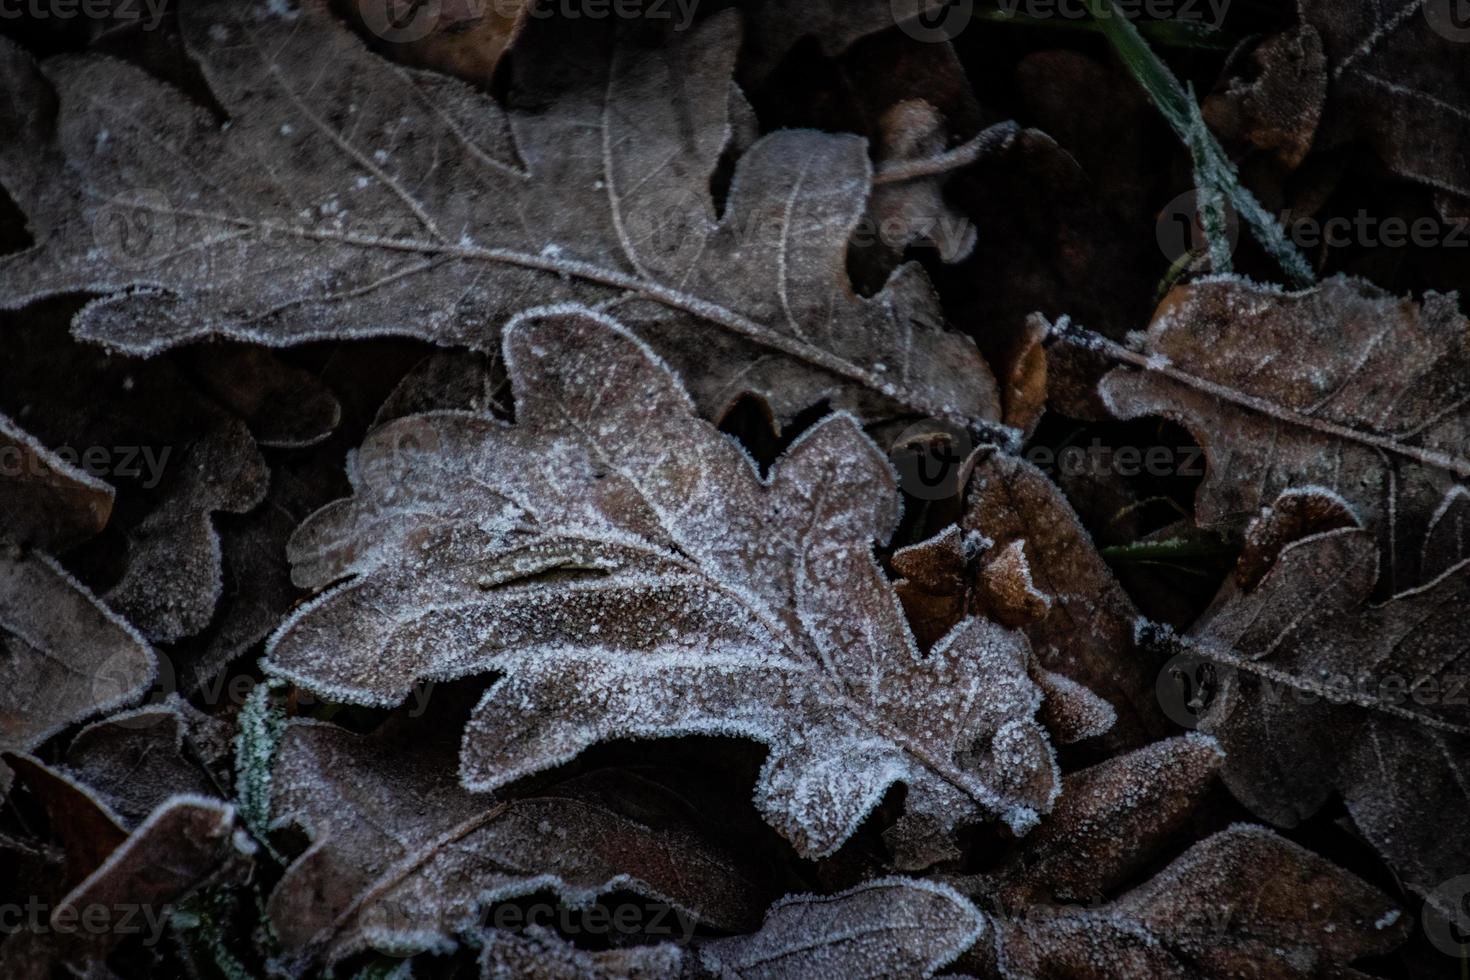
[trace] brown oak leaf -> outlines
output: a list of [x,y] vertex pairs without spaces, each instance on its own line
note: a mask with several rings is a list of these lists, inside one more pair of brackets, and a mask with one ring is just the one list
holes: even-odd
[[1433,581],[1375,605],[1367,603],[1379,576],[1380,558],[1371,533],[1350,526],[1312,535],[1283,548],[1272,569],[1250,590],[1232,581],[1182,641],[1187,651],[1218,665],[1215,693],[1200,719],[1200,728],[1216,736],[1228,755],[1223,778],[1234,794],[1257,814],[1287,828],[1316,812],[1335,793],[1341,795],[1356,826],[1411,888],[1427,896],[1443,881],[1470,868],[1470,834],[1461,818],[1467,804],[1466,768],[1470,755],[1470,708],[1466,707],[1465,682],[1470,670],[1463,620],[1470,593],[1470,563],[1462,562]]
[[1124,419],[1158,414],[1186,426],[1206,450],[1210,467],[1196,499],[1196,521],[1204,528],[1236,532],[1286,489],[1320,487],[1341,497],[1363,525],[1377,533],[1384,557],[1382,588],[1384,595],[1429,580],[1470,554],[1464,519],[1470,500],[1463,483],[1470,474],[1470,331],[1453,295],[1429,293],[1421,303],[1393,297],[1362,281],[1336,278],[1294,294],[1228,277],[1182,286],[1167,297],[1136,351],[1095,338],[1091,341],[1126,364],[1104,377],[1099,388],[1112,411]]
[[777,980],[800,977],[837,977],[866,980],[890,977],[928,977],[967,950],[985,930],[985,921],[977,909],[963,896],[947,885],[915,879],[893,877],[873,880],[833,896],[798,895],[785,898],[772,906],[761,929],[754,935],[717,940],[703,945],[698,952],[702,965],[716,976],[744,980]]
[[267,648],[267,670],[339,701],[385,705],[399,704],[417,680],[500,672],[466,729],[460,776],[468,787],[487,791],[562,762],[604,739],[699,733],[742,734],[771,748],[756,791],[760,811],[805,855],[823,855],[840,846],[893,782],[908,784],[908,808],[947,828],[989,813],[1023,832],[1053,801],[1057,776],[1047,737],[1033,717],[1042,695],[1029,678],[1025,636],[983,619],[965,619],[927,654],[920,652],[871,550],[895,529],[899,505],[892,469],[851,415],[835,414],[806,432],[765,480],[738,446],[696,416],[690,396],[654,354],[616,322],[586,309],[559,307],[529,312],[506,328],[505,362],[516,396],[516,424],[451,411],[401,419],[374,431],[355,459],[355,497],[327,506],[299,530],[291,545],[297,582],[316,589],[349,578],[286,622]]
[[[25,97],[0,117],[0,179],[30,217],[36,246],[0,260],[0,295],[9,307],[70,290],[103,293],[73,320],[77,336],[141,354],[211,335],[279,345],[324,338],[394,334],[494,351],[500,323],[534,302],[608,302],[687,377],[706,415],[717,416],[747,391],[764,396],[782,419],[823,400],[867,414],[906,410],[989,422],[999,417],[994,381],[970,339],[946,329],[937,297],[919,266],[906,263],[873,297],[856,295],[844,269],[848,238],[864,212],[874,176],[864,139],[807,130],[780,130],[761,139],[738,160],[720,217],[709,184],[730,138],[731,75],[740,33],[734,12],[716,16],[658,52],[618,47],[592,22],[571,22],[517,59],[507,107],[447,76],[400,67],[371,52],[317,0],[199,0],[179,10],[185,42],[230,120],[226,128],[169,86],[111,58],[64,56],[37,67],[8,41],[0,47],[0,71]],[[319,84],[324,62],[341,84]]]
[[[297,722],[287,727],[273,776],[274,823],[298,823],[311,834],[311,846],[289,869],[269,900],[269,915],[287,952],[296,957],[323,955],[331,962],[369,947],[394,952],[452,948],[458,934],[473,931],[483,906],[550,889],[571,905],[583,904],[611,890],[631,890],[671,904],[683,913],[722,928],[737,928],[757,914],[749,903],[758,889],[748,865],[700,836],[669,799],[625,775],[600,781],[595,773],[531,794],[505,798],[465,792],[456,779],[454,752],[418,739],[360,735],[320,723]],[[657,827],[644,823],[652,814],[662,817]]]

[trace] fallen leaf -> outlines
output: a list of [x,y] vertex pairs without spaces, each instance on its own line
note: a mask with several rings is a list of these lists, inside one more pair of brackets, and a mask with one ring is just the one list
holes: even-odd
[[127,704],[141,696],[152,682],[158,665],[153,650],[139,634],[46,555],[36,554],[18,557],[0,555],[0,681],[0,750],[28,751],[71,724]]
[[63,771],[85,785],[114,812],[134,827],[171,796],[180,795],[203,797],[219,795],[217,787],[199,763],[190,759],[184,742],[190,737],[189,722],[180,710],[170,705],[156,705],[116,714],[83,728],[68,745]]
[[58,457],[10,419],[0,413],[0,540],[17,545],[58,551],[91,538],[105,527],[112,511],[115,493],[110,486]]
[[753,935],[712,941],[699,949],[702,964],[718,976],[746,980],[809,977],[877,978],[881,977],[929,977],[967,950],[985,932],[984,918],[967,899],[948,886],[915,879],[880,878],[833,896],[796,895],[773,904],[761,929]]
[[[871,414],[902,408],[973,421],[998,417],[994,382],[969,339],[946,330],[934,291],[917,265],[907,264],[872,298],[855,295],[843,269],[848,237],[865,209],[873,172],[862,139],[803,130],[770,133],[740,158],[719,220],[708,185],[730,135],[729,95],[738,31],[733,14],[713,17],[660,56],[605,48],[605,33],[584,24],[588,39],[561,34],[518,59],[508,109],[444,76],[401,68],[371,53],[316,0],[289,10],[275,0],[192,2],[180,11],[184,37],[230,121],[223,129],[176,91],[117,61],[83,56],[49,60],[42,69],[56,92],[56,117],[38,109],[54,99],[26,56],[9,44],[0,49],[7,77],[30,96],[0,120],[0,179],[31,218],[36,247],[0,260],[0,293],[10,307],[69,290],[103,293],[73,321],[77,336],[140,354],[211,335],[278,345],[316,339],[394,334],[493,351],[501,322],[532,303],[570,300],[619,303],[619,314],[689,378],[701,407],[714,418],[746,392],[761,394],[784,419],[823,400]],[[317,85],[319,66],[329,61],[344,85]]]
[[[142,359],[112,356],[69,339],[55,310],[26,322],[5,324],[6,357],[0,360],[0,408],[27,419],[35,437],[117,492],[105,535],[66,557],[68,564],[150,640],[164,644],[198,633],[212,621],[220,595],[221,556],[215,516],[251,511],[266,493],[269,470],[247,424],[204,390],[207,386],[172,358]],[[309,407],[322,401],[324,393],[266,353],[263,358],[237,354],[234,363],[251,362],[248,384],[270,392],[282,412],[303,407],[303,426],[292,434],[309,443],[333,415],[325,405],[312,414]],[[200,353],[196,361],[215,365],[200,373],[223,375],[233,359],[224,353]],[[287,401],[283,387],[299,393],[297,401]],[[276,436],[291,431],[277,426]]]
[[1470,197],[1470,180],[1466,179],[1464,160],[1470,156],[1470,121],[1463,109],[1470,87],[1463,46],[1467,38],[1465,25],[1456,20],[1454,4],[1430,0],[1297,0],[1301,21],[1316,30],[1326,55],[1330,84],[1319,147],[1339,144],[1355,138],[1369,141],[1380,158],[1395,172],[1461,198]]
[[1187,427],[1207,453],[1210,468],[1196,498],[1196,519],[1201,527],[1237,533],[1285,489],[1320,487],[1341,497],[1360,521],[1378,535],[1384,558],[1384,595],[1429,580],[1470,554],[1460,526],[1470,499],[1462,483],[1470,474],[1465,448],[1470,441],[1470,332],[1453,295],[1428,294],[1421,303],[1392,297],[1363,282],[1339,278],[1293,293],[1222,277],[1179,288],[1166,298],[1137,351],[1097,339],[1094,344],[1125,364],[1102,379],[1100,390],[1110,409],[1121,418],[1160,415]]
[[1044,615],[1022,627],[1041,665],[1108,701],[1118,721],[1107,738],[1118,748],[1134,747],[1161,726],[1151,667],[1133,643],[1133,630],[1138,614],[1104,562],[1068,502],[1039,469],[1024,460],[983,447],[978,452],[968,486],[966,509],[960,527],[990,539],[998,553],[1019,546],[1032,591],[1051,598]]
[[1385,952],[1403,941],[1409,923],[1381,893],[1309,851],[1257,826],[1237,825],[1197,843],[1156,876],[1113,901],[1094,907],[1034,908],[1024,916],[995,922],[992,932],[999,977],[1009,980],[1055,977],[1095,980],[1124,976],[1144,976],[1185,980],[1230,980],[1243,974],[1279,978],[1363,975],[1347,967],[1353,960]]
[[[984,620],[966,619],[926,655],[920,653],[870,549],[895,528],[898,500],[890,464],[849,415],[834,415],[807,432],[764,481],[741,450],[696,415],[690,397],[654,354],[613,321],[584,309],[558,307],[529,313],[507,327],[505,360],[517,400],[515,425],[459,413],[428,414],[377,429],[356,457],[354,498],[328,506],[299,530],[291,545],[297,582],[315,588],[352,576],[286,622],[268,647],[267,670],[339,701],[393,706],[418,680],[501,672],[467,727],[460,775],[468,788],[487,791],[564,761],[597,742],[619,737],[714,733],[754,737],[772,750],[756,790],[761,813],[805,855],[823,855],[839,846],[896,780],[908,784],[908,808],[948,827],[990,813],[1023,833],[1052,802],[1057,777],[1045,734],[1032,718],[1041,696],[1027,675],[1029,651],[1022,635]],[[770,534],[778,525],[799,529],[790,536]]]
[[1470,563],[1461,563],[1427,584],[1374,605],[1367,604],[1379,574],[1380,558],[1371,533],[1354,528],[1338,528],[1286,545],[1270,572],[1249,592],[1229,581],[1216,603],[1186,635],[1185,648],[1220,666],[1217,691],[1200,719],[1200,728],[1218,737],[1228,757],[1223,776],[1231,791],[1256,814],[1281,826],[1293,827],[1340,793],[1355,824],[1409,886],[1427,897],[1440,883],[1470,867],[1470,835],[1459,815],[1466,805],[1465,760],[1470,758],[1470,712],[1464,703],[1467,660],[1462,611],[1470,597]]
[[[360,736],[325,724],[297,722],[287,728],[274,769],[274,823],[299,823],[312,837],[311,847],[290,867],[269,901],[269,915],[286,950],[297,958],[323,954],[330,963],[369,947],[391,952],[452,949],[457,934],[473,930],[485,905],[550,889],[571,905],[585,904],[604,892],[630,889],[721,927],[735,928],[755,913],[748,904],[753,882],[737,860],[700,837],[665,799],[653,794],[639,800],[632,779],[610,783],[589,777],[523,796],[498,797],[467,793],[455,778],[454,751],[440,752],[418,740]],[[660,827],[647,826],[640,817],[660,814]],[[638,818],[622,812],[636,804]]]

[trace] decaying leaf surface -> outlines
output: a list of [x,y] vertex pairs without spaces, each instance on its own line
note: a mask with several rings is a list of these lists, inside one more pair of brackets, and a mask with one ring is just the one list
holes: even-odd
[[571,905],[585,904],[608,890],[630,890],[664,901],[718,927],[735,928],[753,917],[751,872],[717,846],[705,841],[664,801],[654,796],[638,801],[638,812],[665,812],[665,826],[651,827],[624,813],[636,787],[585,778],[534,795],[498,797],[465,792],[456,779],[454,753],[421,741],[361,736],[325,724],[295,723],[287,729],[274,770],[275,823],[299,823],[309,831],[313,844],[290,868],[270,900],[269,913],[284,946],[295,955],[317,954],[333,961],[369,946],[392,952],[453,948],[457,934],[473,930],[483,906],[549,889]]
[[713,941],[699,949],[703,965],[719,976],[750,980],[795,977],[835,978],[927,977],[954,960],[977,940],[985,930],[985,919],[967,899],[948,886],[908,878],[880,878],[834,896],[790,896],[772,906],[761,929],[751,936]]
[[30,749],[72,723],[126,704],[140,696],[152,682],[158,665],[153,650],[139,634],[47,556],[34,554],[17,558],[0,554],[0,677],[0,748],[13,751]]
[[[721,732],[756,738],[772,750],[756,793],[761,812],[805,854],[825,854],[845,840],[893,782],[909,785],[908,807],[948,826],[989,812],[1022,832],[1052,803],[1057,776],[1045,734],[1032,718],[1041,696],[1026,674],[1029,652],[1023,635],[980,619],[965,620],[927,655],[920,653],[870,549],[890,536],[898,516],[893,473],[850,415],[831,416],[799,439],[766,482],[738,447],[698,418],[684,388],[654,354],[610,319],[583,309],[557,308],[530,313],[507,328],[505,359],[517,400],[517,424],[448,412],[398,420],[374,433],[356,458],[355,497],[327,507],[299,530],[292,547],[298,582],[318,587],[355,575],[292,619],[272,638],[268,670],[339,700],[388,706],[402,700],[415,681],[495,671],[505,674],[478,707],[466,731],[461,776],[468,787],[487,790],[562,762],[596,742],[619,737]],[[770,534],[778,521],[796,534]]]
[[1371,535],[1352,527],[1311,536],[1284,548],[1274,567],[1252,591],[1229,584],[1216,604],[1192,629],[1188,639],[1201,655],[1224,663],[1219,689],[1200,726],[1218,737],[1228,756],[1223,776],[1232,791],[1256,813],[1280,825],[1293,826],[1320,808],[1334,792],[1342,795],[1355,824],[1410,886],[1424,894],[1470,865],[1470,835],[1462,819],[1470,745],[1470,713],[1463,691],[1468,668],[1463,613],[1470,594],[1470,564],[1460,563],[1432,582],[1375,605],[1367,604],[1378,576],[1379,556]]
[[1129,364],[1105,376],[1100,389],[1111,410],[1123,417],[1162,415],[1188,427],[1208,453],[1209,471],[1197,497],[1196,517],[1201,526],[1237,531],[1287,488],[1320,487],[1343,497],[1359,520],[1378,535],[1384,558],[1382,588],[1388,594],[1427,581],[1470,554],[1463,517],[1470,500],[1463,483],[1470,475],[1470,331],[1453,295],[1428,294],[1421,303],[1392,297],[1364,282],[1339,277],[1297,294],[1223,277],[1182,287],[1165,299],[1138,351],[1110,350]]
[[[895,405],[968,420],[998,417],[994,382],[970,340],[945,330],[937,299],[919,267],[904,265],[876,297],[856,296],[843,268],[848,236],[865,209],[873,171],[862,139],[801,130],[772,133],[745,153],[735,171],[723,217],[717,221],[708,183],[730,136],[729,93],[738,33],[734,15],[717,17],[661,53],[606,50],[605,31],[556,39],[519,57],[509,109],[445,76],[401,68],[372,53],[316,0],[291,8],[274,0],[187,3],[180,12],[186,43],[231,121],[225,129],[178,92],[117,61],[70,56],[46,62],[43,82],[22,51],[2,48],[6,74],[33,96],[0,118],[6,187],[31,217],[37,245],[0,263],[0,293],[11,306],[63,291],[106,293],[73,322],[79,336],[142,353],[212,334],[276,345],[321,338],[396,334],[493,351],[500,323],[534,302],[611,300],[676,367],[687,371],[700,406],[715,416],[747,390],[764,396],[784,418],[821,400],[868,412]],[[40,179],[36,167],[76,176],[75,186]],[[317,83],[325,61],[341,84]]]

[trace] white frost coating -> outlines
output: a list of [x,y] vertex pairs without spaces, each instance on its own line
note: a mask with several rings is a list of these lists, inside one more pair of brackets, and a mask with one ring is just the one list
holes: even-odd
[[1363,519],[1359,509],[1346,499],[1343,495],[1333,488],[1318,484],[1310,484],[1290,487],[1282,491],[1278,496],[1278,500],[1283,497],[1295,497],[1316,496],[1325,498],[1337,505],[1354,518],[1362,526]]
[[1025,637],[984,621],[968,619],[926,656],[919,653],[896,596],[872,554],[898,524],[900,504],[893,467],[850,413],[837,412],[806,431],[763,479],[747,453],[697,416],[690,394],[654,349],[610,317],[572,303],[531,310],[506,325],[504,361],[518,400],[515,426],[465,413],[432,413],[392,422],[371,434],[354,467],[356,497],[320,510],[292,539],[292,557],[311,563],[308,578],[320,584],[347,578],[293,615],[267,643],[266,671],[339,701],[380,705],[398,704],[417,681],[500,673],[472,715],[461,749],[461,782],[483,792],[563,762],[603,740],[715,732],[753,738],[772,748],[755,793],[762,813],[806,855],[828,854],[842,844],[896,780],[909,785],[909,809],[945,828],[994,814],[1024,833],[1054,801],[1060,778],[1045,733],[1034,719],[1042,695],[1030,678]]

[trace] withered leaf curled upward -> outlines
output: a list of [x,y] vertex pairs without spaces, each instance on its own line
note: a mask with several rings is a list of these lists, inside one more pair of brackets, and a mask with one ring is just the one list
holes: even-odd
[[581,307],[529,311],[505,328],[505,362],[517,402],[517,424],[445,411],[398,420],[377,430],[355,457],[355,497],[329,505],[302,526],[290,545],[297,581],[311,588],[353,577],[289,619],[268,645],[266,669],[341,702],[390,705],[402,702],[416,680],[504,673],[477,708],[465,733],[460,776],[471,789],[489,790],[569,759],[600,740],[696,733],[735,734],[759,740],[771,749],[756,790],[759,809],[805,855],[825,855],[840,846],[893,782],[908,783],[907,809],[949,828],[988,812],[1024,832],[1052,802],[1057,776],[1046,735],[1033,718],[1041,696],[1027,675],[1029,651],[1023,635],[978,618],[963,621],[928,654],[921,654],[871,550],[896,527],[899,503],[891,466],[850,414],[830,416],[799,439],[766,482],[738,446],[701,419],[676,376],[645,346],[612,320]]
[[1354,959],[1383,952],[1401,941],[1409,925],[1385,896],[1321,858],[1261,828],[1238,825],[1194,845],[1162,871],[1118,897],[1103,899],[1158,859],[1188,823],[1224,758],[1212,739],[1191,735],[1161,741],[1066,777],[1059,805],[996,872],[979,877],[969,889],[991,923],[986,940],[956,966],[1008,980],[1060,977],[1094,980],[1139,976],[1223,980],[1245,975],[1280,977],[1358,976],[1346,967]]
[[966,898],[947,885],[898,877],[872,880],[835,896],[789,896],[772,906],[761,929],[753,935],[713,941],[700,948],[701,963],[717,977],[745,980],[779,980],[802,977],[862,980],[892,977],[927,977],[956,959],[985,932],[984,917]]
[[1465,528],[1470,499],[1463,484],[1470,474],[1470,331],[1453,295],[1428,294],[1421,303],[1395,298],[1364,282],[1339,277],[1297,294],[1223,277],[1182,287],[1165,299],[1137,352],[1094,339],[1128,364],[1104,377],[1100,392],[1115,414],[1127,418],[1159,414],[1188,427],[1205,449],[1211,466],[1197,498],[1196,519],[1202,527],[1238,531],[1288,487],[1322,487],[1342,497],[1366,527],[1377,533],[1384,557],[1382,589],[1385,595],[1431,579],[1470,554]]
[[1186,643],[1227,667],[1200,727],[1217,737],[1228,755],[1223,778],[1237,797],[1261,817],[1289,827],[1316,811],[1334,792],[1340,793],[1355,824],[1409,886],[1424,894],[1470,866],[1470,829],[1465,820],[1470,752],[1470,714],[1464,685],[1470,670],[1465,611],[1470,600],[1470,563],[1461,563],[1432,582],[1377,605],[1365,605],[1378,576],[1379,556],[1370,533],[1349,527],[1311,536],[1285,547],[1270,572],[1249,592],[1231,582],[1191,631]]
[[918,265],[903,265],[875,297],[856,296],[844,271],[847,243],[869,196],[873,170],[862,139],[803,130],[778,131],[757,142],[739,161],[719,220],[709,183],[730,138],[730,78],[739,36],[734,13],[715,17],[659,52],[614,49],[596,21],[572,21],[518,58],[508,109],[449,77],[400,67],[368,51],[318,0],[192,0],[179,10],[186,44],[230,120],[226,129],[176,91],[124,63],[96,57],[61,57],[41,66],[55,98],[22,51],[0,46],[4,73],[32,96],[0,119],[0,178],[32,220],[36,247],[0,261],[0,301],[11,306],[54,293],[84,290],[106,294],[76,316],[77,335],[129,351],[148,352],[211,334],[280,345],[320,338],[394,334],[494,351],[497,329],[509,316],[537,302],[617,302],[621,316],[692,380],[694,396],[708,415],[718,415],[744,392],[761,393],[783,418],[822,400],[867,414],[906,408],[948,417],[993,420],[998,416],[993,380],[970,339],[946,330],[937,298]]
[[[553,889],[569,904],[586,904],[599,894],[624,888],[671,903],[684,915],[727,929],[740,928],[758,913],[750,904],[754,886],[735,857],[701,838],[664,795],[637,792],[640,784],[621,773],[616,780],[598,780],[595,773],[533,795],[505,799],[466,792],[455,778],[454,753],[416,740],[363,736],[320,723],[293,723],[287,730],[274,771],[274,823],[299,823],[312,837],[312,845],[289,869],[269,901],[269,913],[286,951],[293,956],[323,955],[331,962],[368,947],[396,951],[453,948],[458,934],[474,929],[485,904]],[[619,810],[668,815],[667,824],[654,828]]]

